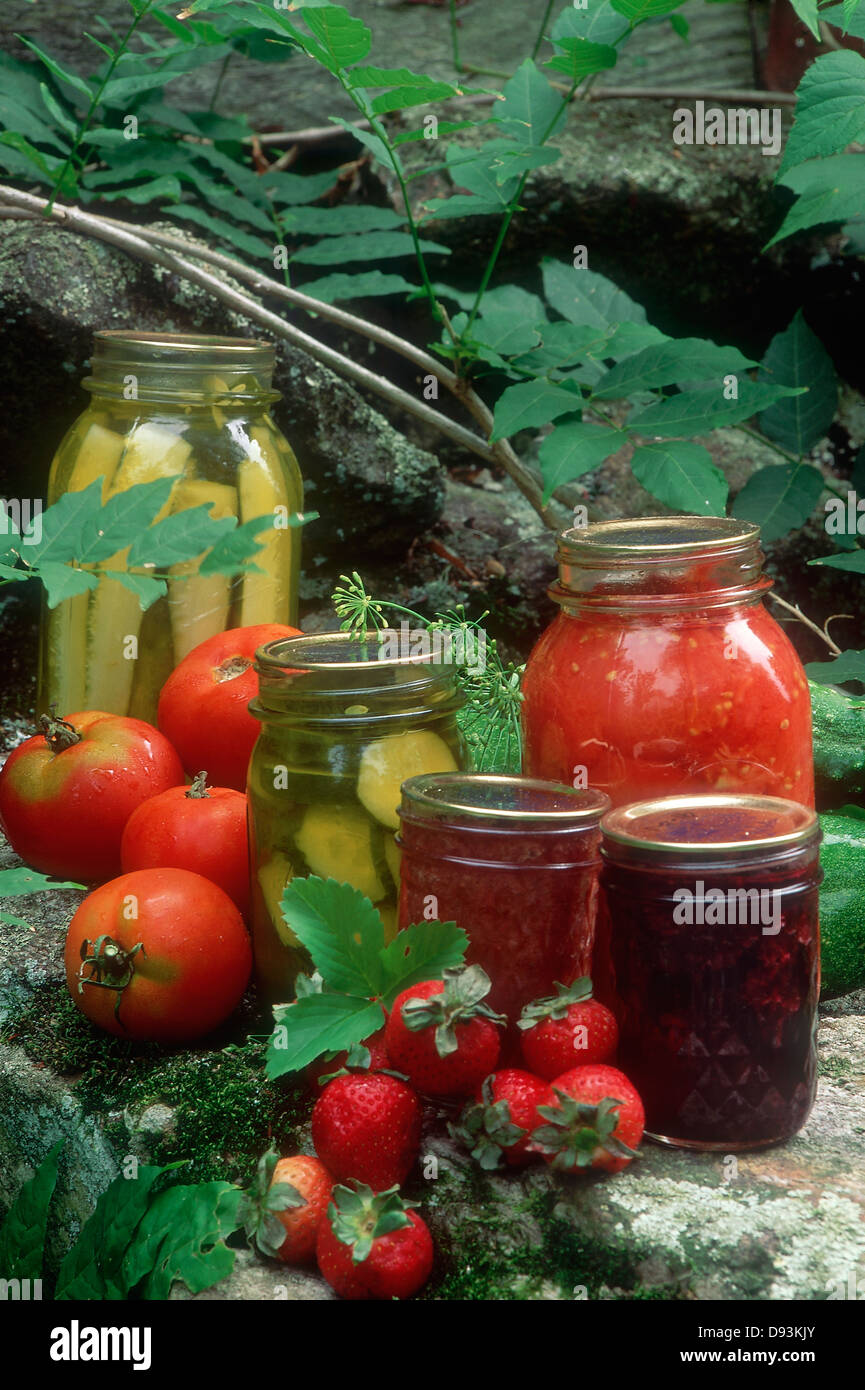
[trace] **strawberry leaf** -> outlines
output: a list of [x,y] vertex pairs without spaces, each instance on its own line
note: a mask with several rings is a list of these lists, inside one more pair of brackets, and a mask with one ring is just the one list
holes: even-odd
[[381,1028],[384,1022],[384,1014],[380,1005],[367,999],[343,994],[311,994],[291,1004],[274,1009],[276,1027],[268,1043],[266,1074],[270,1080],[295,1072],[308,1065],[324,1053],[345,1050]]
[[442,978],[446,969],[458,967],[463,963],[469,942],[466,933],[453,922],[442,922],[434,920],[412,925],[399,932],[381,954],[382,965],[386,978],[382,996],[385,1007],[390,1008],[398,994],[413,985],[425,980]]
[[381,917],[368,898],[348,884],[311,876],[292,879],[285,888],[281,905],[285,921],[311,955],[327,989],[367,998],[383,993],[384,975],[381,957],[384,945],[384,929]]

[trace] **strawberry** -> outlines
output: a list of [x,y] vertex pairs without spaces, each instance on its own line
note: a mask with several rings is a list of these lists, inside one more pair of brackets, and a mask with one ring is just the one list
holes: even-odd
[[506,1022],[503,1016],[496,1014],[482,1001],[491,986],[489,978],[479,965],[444,970],[444,980],[427,981],[409,987],[396,998],[385,1031],[385,1042],[391,1062],[420,1092],[437,1097],[468,1097],[475,1093],[485,1076],[495,1070],[501,1044],[495,1027]]
[[541,1114],[548,1123],[535,1130],[529,1146],[541,1153],[553,1168],[568,1171],[589,1167],[614,1172],[624,1169],[636,1155],[636,1148],[642,1137],[645,1121],[643,1104],[634,1086],[620,1070],[606,1065],[591,1065],[574,1068],[557,1077],[551,1084],[556,1098],[552,1106],[541,1106]]
[[410,1297],[426,1283],[432,1269],[433,1247],[431,1236],[423,1219],[400,1198],[396,1188],[375,1195],[366,1185],[357,1185],[354,1189],[336,1186],[325,1218],[319,1228],[316,1253],[320,1272],[340,1297],[347,1299],[389,1299]]
[[327,1085],[315,1103],[312,1114],[312,1139],[318,1156],[338,1182],[356,1178],[378,1192],[404,1181],[419,1151],[422,1113],[418,1097],[404,1081],[383,1073],[358,1072],[337,1077]]
[[304,1155],[281,1158],[270,1149],[259,1162],[256,1177],[250,1189],[244,1195],[240,1218],[249,1239],[256,1244],[263,1254],[294,1264],[306,1261],[314,1254],[318,1230],[330,1200],[333,1183],[331,1176],[317,1158]]
[[449,1128],[453,1137],[462,1141],[483,1169],[492,1170],[500,1166],[502,1158],[510,1166],[519,1166],[532,1161],[534,1155],[528,1147],[532,1132],[544,1121],[538,1109],[539,1105],[551,1105],[555,1099],[551,1085],[526,1071],[512,1068],[501,1070],[486,1078],[477,1101],[465,1107],[459,1124]]
[[615,1057],[618,1044],[618,1025],[611,1011],[592,998],[592,987],[589,977],[582,977],[569,987],[556,982],[557,996],[535,1001],[525,1006],[518,1024],[523,1055],[530,1070],[546,1080],[550,1080],[573,1067],[611,1062]]

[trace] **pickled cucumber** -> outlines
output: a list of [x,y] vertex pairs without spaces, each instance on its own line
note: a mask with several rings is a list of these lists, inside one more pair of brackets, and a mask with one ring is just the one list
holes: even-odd
[[[45,619],[47,630],[44,649],[46,666],[44,683],[49,693],[49,702],[53,701],[60,712],[72,712],[86,707],[86,650],[89,595],[85,593],[65,600],[47,613]],[[76,452],[68,484],[68,492],[83,491],[99,478],[103,478],[102,498],[105,502],[125,444],[123,436],[94,422],[89,427]]]
[[[297,543],[295,535],[281,528],[271,530],[258,553],[253,557],[255,563],[264,573],[249,572],[243,576],[240,615],[240,626],[272,622],[291,623],[293,616],[292,558]],[[284,507],[289,515],[294,509],[294,499],[289,496],[284,476],[278,461],[270,450],[266,450],[266,435],[261,431],[254,431],[249,456],[238,466],[238,479],[241,523],[269,514],[275,516],[277,507]]]
[[390,943],[396,935],[398,919],[396,906],[389,902],[384,902],[377,905],[377,909],[381,917],[384,928],[384,940],[386,945]]
[[389,871],[394,883],[397,896],[399,895],[401,885],[400,868],[402,852],[395,839],[392,835],[386,833],[384,847],[385,855]]
[[312,805],[306,813],[296,837],[296,844],[306,860],[312,873],[349,884],[375,902],[386,896],[386,889],[375,867],[372,839],[373,828],[366,817],[358,808],[350,806],[336,806]]
[[[86,707],[125,715],[129,708],[142,619],[142,611],[137,596],[110,578],[103,578],[89,600],[86,669]],[[188,465],[191,448],[187,442],[163,427],[146,422],[132,428],[109,492],[113,496],[135,485],[178,474]],[[120,552],[105,563],[105,569],[126,570],[126,552]],[[154,520],[162,520],[168,513],[172,504],[170,497]]]
[[[227,629],[231,599],[229,575],[200,575],[195,572],[200,562],[200,557],[171,567],[171,575],[191,577],[169,580],[168,598],[174,649],[174,664],[178,663],[201,642]],[[219,519],[237,515],[237,490],[232,486],[193,479],[184,479],[177,484],[172,497],[172,512],[209,504],[211,517]]]
[[357,788],[357,795],[363,806],[382,824],[396,830],[400,824],[397,810],[400,800],[400,788],[403,781],[416,775],[457,770],[458,765],[449,747],[441,738],[429,731],[411,731],[376,741],[366,747],[361,757]]
[[300,944],[295,934],[284,920],[280,906],[286,883],[293,874],[293,867],[289,859],[282,852],[275,851],[268,860],[258,867],[257,876],[263,898],[275,931],[283,944],[290,947],[296,947]]
[[131,717],[141,719],[152,724],[156,724],[158,700],[162,687],[174,668],[173,646],[170,628],[166,612],[166,599],[156,601],[144,614],[140,632],[139,653],[135,666],[128,712]]

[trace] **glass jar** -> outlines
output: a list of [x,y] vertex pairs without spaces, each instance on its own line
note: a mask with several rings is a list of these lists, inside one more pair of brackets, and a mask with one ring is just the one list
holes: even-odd
[[[198,643],[230,627],[275,622],[296,625],[301,532],[286,519],[302,509],[302,481],[294,454],[268,413],[279,394],[270,388],[275,350],[266,341],[111,331],[95,334],[91,377],[84,382],[93,399],[60,444],[50,471],[47,502],[53,505],[64,493],[80,491],[102,478],[104,502],[132,486],[172,476],[178,479],[160,517],[205,504],[214,518],[237,516],[241,523],[271,513],[276,523],[254,560],[263,572],[236,577],[195,574],[196,560],[173,567],[167,594],[142,614],[137,597],[112,579],[103,579],[94,591],[42,610],[38,710],[55,703],[60,714],[94,708],[155,722],[159,690],[171,671]],[[109,569],[125,569],[123,552],[104,562]]]
[[605,790],[616,806],[641,798],[694,792],[779,795],[813,806],[814,794],[809,693],[803,667],[790,641],[762,604],[771,581],[763,575],[758,526],[729,518],[675,517],[605,522],[562,533],[559,546],[560,581],[550,592],[563,608],[531,653],[523,681],[524,771],[532,775]]
[[604,793],[521,777],[447,774],[412,778],[403,785],[398,842],[403,850],[399,915],[399,928],[431,917],[456,921],[469,935],[468,961],[482,966],[493,982],[488,1003],[509,1017],[511,1043],[516,1039],[515,1025],[526,1002],[554,994],[555,981],[569,982],[590,972],[599,867],[599,819],[610,803]]
[[383,918],[387,940],[395,935],[400,855],[395,839],[401,782],[423,772],[456,770],[466,766],[466,749],[455,718],[463,699],[457,689],[455,666],[438,661],[434,652],[389,656],[374,632],[361,636],[339,631],[292,638],[269,644],[257,652],[259,693],[248,709],[263,725],[251,757],[248,776],[253,946],[260,990],[274,1002],[293,998],[295,974],[309,969],[309,958],[281,916],[280,903],[286,882],[294,876],[312,874],[350,884],[372,900]]
[[772,797],[707,796],[658,799],[611,810],[602,820],[602,859],[598,954],[608,962],[606,1001],[615,1009],[620,1027],[619,1063],[645,1102],[647,1132],[662,1142],[694,1149],[754,1149],[789,1138],[805,1124],[815,1096],[817,1007],[819,991],[818,860],[820,829],[815,813],[796,802]]

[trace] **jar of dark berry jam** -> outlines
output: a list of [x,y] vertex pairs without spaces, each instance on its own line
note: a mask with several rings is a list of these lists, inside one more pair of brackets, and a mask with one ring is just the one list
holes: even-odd
[[456,921],[469,936],[468,962],[481,965],[491,978],[490,1005],[509,1017],[512,1031],[525,1003],[553,994],[555,981],[568,982],[589,971],[596,909],[600,817],[610,804],[605,794],[521,777],[450,773],[414,776],[403,783],[399,839],[402,850],[399,928],[431,918]]
[[818,860],[820,829],[814,812],[793,801],[770,797],[706,796],[645,801],[610,811],[602,820],[601,910],[599,914],[598,974],[605,982],[600,991],[617,1012],[620,1028],[619,1064],[643,1096],[647,1133],[661,1142],[695,1149],[752,1149],[787,1139],[804,1125],[814,1100],[816,1081],[815,1030],[819,989]]
[[529,775],[600,788],[618,805],[651,796],[726,793],[782,796],[813,806],[814,796],[809,694],[805,674],[795,649],[761,601],[772,582],[763,575],[758,526],[730,518],[685,516],[604,522],[564,532],[559,543],[559,583],[550,591],[562,610],[531,652],[523,682],[524,770]]

